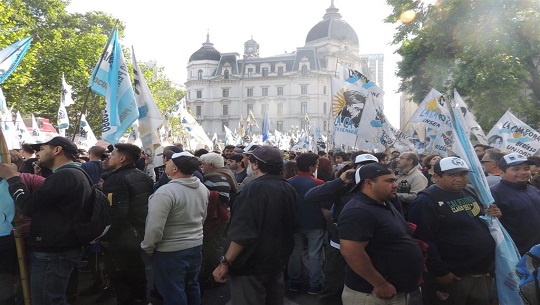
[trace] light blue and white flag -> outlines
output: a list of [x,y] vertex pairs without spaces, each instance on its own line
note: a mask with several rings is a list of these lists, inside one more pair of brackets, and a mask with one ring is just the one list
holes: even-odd
[[81,115],[81,120],[79,129],[76,135],[75,136],[74,142],[79,148],[87,150],[98,142],[89,124],[88,123],[84,114]]
[[223,125],[226,134],[225,139],[225,144],[228,145],[234,145],[238,144],[237,136],[235,136],[235,135],[227,126]]
[[134,77],[135,97],[139,114],[138,120],[139,126],[139,134],[144,152],[152,158],[155,154],[155,149],[161,146],[161,139],[159,134],[159,130],[164,121],[164,120],[154,100],[153,96],[136,59],[134,49],[132,46],[132,61]]
[[29,48],[32,41],[32,36],[29,36],[18,41],[8,46],[0,51],[0,84],[2,84],[17,67]]
[[469,109],[464,101],[456,90],[454,90],[454,95],[455,107],[459,108],[462,113],[465,120],[465,127],[467,131],[474,135],[480,144],[487,144],[487,138],[481,126],[477,122],[473,113]]
[[263,143],[267,141],[269,138],[269,127],[270,123],[268,115],[268,110],[266,107],[262,124],[262,141]]
[[139,116],[139,114],[130,78],[121,47],[118,41],[118,29],[115,28],[93,72],[88,86],[95,92],[105,97],[106,104],[103,115],[102,136],[105,141],[115,145],[121,137]]
[[527,157],[534,155],[540,148],[540,133],[516,117],[508,110],[493,127],[487,136],[488,140],[488,145],[497,148],[508,150],[512,152],[518,153]]

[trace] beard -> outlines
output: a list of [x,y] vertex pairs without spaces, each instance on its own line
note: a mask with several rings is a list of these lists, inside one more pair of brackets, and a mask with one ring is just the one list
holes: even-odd
[[254,176],[256,173],[253,169],[250,163],[247,168],[247,176]]

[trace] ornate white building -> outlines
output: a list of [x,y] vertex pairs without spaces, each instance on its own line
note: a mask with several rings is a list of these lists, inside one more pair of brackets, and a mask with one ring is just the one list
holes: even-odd
[[192,54],[187,65],[188,79],[186,83],[188,105],[192,113],[207,132],[216,132],[220,135],[224,135],[223,124],[233,130],[238,127],[241,118],[245,121],[251,109],[260,127],[266,108],[270,118],[270,130],[287,131],[293,128],[307,129],[307,117],[312,130],[318,127],[324,133],[332,123],[331,108],[331,77],[335,75],[337,62],[358,70],[374,81],[384,90],[383,75],[383,63],[384,59],[383,54],[359,55],[359,41],[354,29],[344,20],[332,1],[331,6],[327,9],[322,21],[313,26],[307,35],[305,45],[297,48],[295,52],[266,57],[259,57],[259,44],[252,38],[245,42],[243,56],[235,52],[220,53],[210,41],[209,36],[201,48]]

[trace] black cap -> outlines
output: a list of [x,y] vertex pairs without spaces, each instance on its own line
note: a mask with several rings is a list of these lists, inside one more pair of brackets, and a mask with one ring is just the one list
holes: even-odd
[[249,154],[253,155],[256,159],[264,163],[278,164],[283,163],[283,157],[281,151],[277,148],[270,146],[261,146],[259,147],[258,147],[252,151],[244,152],[249,155]]
[[47,142],[38,144],[32,144],[31,146],[34,150],[39,151],[41,146],[44,145],[49,145],[55,147],[60,146],[67,153],[73,155],[77,155],[78,153],[78,149],[76,145],[70,140],[64,137],[58,136],[53,138]]
[[162,154],[166,157],[170,159],[171,159],[174,154],[177,153],[183,152],[183,149],[179,147],[175,146],[168,146],[167,148],[166,146],[164,150],[168,150]]
[[367,179],[373,179],[377,177],[385,175],[392,174],[392,172],[388,169],[387,165],[381,163],[375,162],[377,163],[370,163],[362,166],[356,170],[355,175],[355,186],[349,191],[354,192],[361,184],[363,182]]

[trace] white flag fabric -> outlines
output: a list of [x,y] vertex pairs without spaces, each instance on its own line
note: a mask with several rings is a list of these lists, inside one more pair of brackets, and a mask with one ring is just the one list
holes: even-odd
[[9,150],[14,149],[19,149],[20,147],[20,140],[15,126],[12,120],[12,118],[7,119],[9,115],[5,115],[0,123],[6,142],[7,147]]
[[201,147],[207,146],[211,151],[213,148],[213,143],[206,134],[203,127],[196,121],[186,109],[180,107],[178,115],[181,117],[181,122],[186,130],[190,138],[190,146],[194,151],[197,147]]
[[151,92],[137,61],[133,47],[132,48],[132,59],[135,89],[135,98],[139,113],[138,121],[139,123],[139,134],[143,149],[147,155],[153,157],[155,154],[155,149],[161,145],[161,139],[159,133],[159,129],[164,122],[164,120],[154,100]]
[[18,111],[16,115],[16,119],[14,125],[17,132],[18,137],[21,144],[24,143],[28,143],[33,144],[35,143],[33,138],[28,130],[27,126],[25,124],[19,111]]
[[452,126],[451,117],[447,103],[442,94],[433,88],[424,99],[410,119],[411,122],[421,123],[427,127],[426,143],[428,141],[430,142],[426,144],[426,152],[435,151],[443,156],[447,156],[447,148],[451,148],[454,141],[452,137]]
[[234,145],[238,144],[237,138],[233,133],[227,126],[223,125],[226,134],[225,139],[225,144],[228,145]]
[[86,151],[93,146],[98,142],[91,128],[86,119],[85,114],[81,115],[81,120],[79,130],[76,135],[74,143],[76,144],[78,148],[83,149],[87,150]]
[[36,144],[37,143],[41,143],[46,142],[42,134],[36,119],[34,115],[32,114],[31,118],[32,126],[32,136],[34,139]]
[[467,106],[464,101],[456,90],[454,90],[454,100],[456,104],[455,106],[460,109],[463,115],[465,127],[467,131],[474,135],[480,144],[487,144],[487,138],[482,128],[477,122],[473,113],[469,111]]
[[58,131],[60,135],[61,136],[65,137],[65,132],[69,127],[69,121],[66,108],[64,104],[60,102],[59,108],[57,116],[58,117],[57,121],[57,125]]
[[534,155],[540,148],[540,134],[535,130],[517,118],[508,110],[493,127],[487,136],[489,145],[493,147],[508,150],[512,152],[518,153],[527,157]]
[[72,98],[72,86],[68,85],[66,81],[65,80],[64,74],[62,74],[62,102],[65,107],[67,107],[75,104],[75,103]]
[[8,111],[10,114],[10,111],[8,107],[7,106],[7,102],[5,97],[1,88],[0,89],[0,115],[2,115],[3,116],[8,114]]

